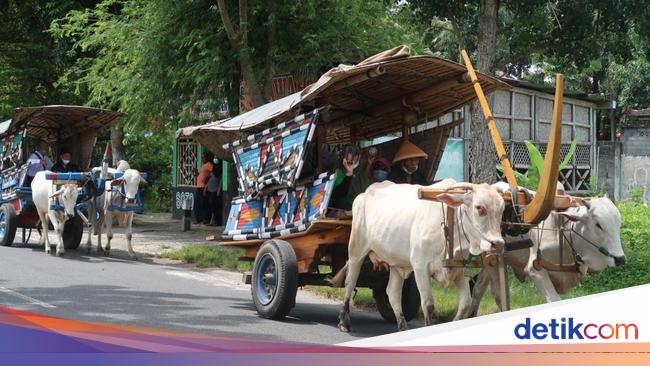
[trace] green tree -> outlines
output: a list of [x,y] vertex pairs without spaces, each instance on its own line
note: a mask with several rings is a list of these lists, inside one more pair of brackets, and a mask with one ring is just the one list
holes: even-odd
[[56,81],[72,60],[66,54],[67,44],[63,42],[56,42],[47,31],[52,20],[65,15],[68,11],[92,5],[93,1],[82,1],[9,0],[0,2],[0,62],[0,116],[10,117],[15,107],[39,105],[54,103],[76,103],[81,99],[69,90],[57,88]]

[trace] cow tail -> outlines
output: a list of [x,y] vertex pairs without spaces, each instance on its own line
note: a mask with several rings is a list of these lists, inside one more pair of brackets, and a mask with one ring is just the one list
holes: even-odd
[[327,279],[325,280],[333,286],[331,287],[344,287],[344,285],[347,274],[348,263],[346,261],[346,263],[343,268],[341,268],[336,275],[332,278]]

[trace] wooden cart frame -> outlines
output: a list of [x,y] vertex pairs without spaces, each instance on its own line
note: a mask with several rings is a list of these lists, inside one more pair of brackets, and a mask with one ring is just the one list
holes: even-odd
[[[232,150],[238,170],[243,201],[268,194],[268,186],[258,192],[251,188],[262,173],[262,167],[242,166],[242,143],[257,148],[266,141],[270,131],[307,110],[322,109],[321,133],[316,136],[318,144],[356,141],[401,132],[404,137],[420,123],[439,117],[477,99],[482,108],[510,186],[516,191],[516,181],[483,92],[510,88],[499,80],[474,72],[466,52],[462,52],[466,66],[430,56],[410,56],[408,49],[402,46],[371,57],[355,66],[338,67],[323,75],[319,80],[302,91],[233,118],[182,131],[202,143],[219,156],[227,157]],[[258,312],[263,318],[283,318],[295,304],[296,287],[306,285],[329,285],[327,277],[342,268],[347,260],[347,246],[351,228],[351,220],[333,219],[321,214],[302,230],[264,238],[264,228],[248,231],[250,237],[225,236],[230,240],[221,240],[219,245],[244,249],[242,260],[253,262],[252,272],[245,274],[245,282],[251,284],[252,297]],[[540,193],[529,202],[526,197],[520,197],[517,214],[525,225],[535,225],[545,218],[553,207],[558,170],[561,126],[562,79],[559,75],[552,128],[545,161]],[[367,259],[357,286],[372,288],[380,313],[386,320],[395,321],[385,290],[388,278],[387,272],[375,272]],[[412,276],[403,287],[403,310],[407,321],[417,314],[420,305],[419,294]],[[500,266],[502,288],[507,291],[507,281],[504,261],[501,255],[497,261]],[[419,198],[435,200],[438,193],[424,190]],[[448,266],[482,265],[483,261],[461,264],[449,262]],[[330,266],[331,272],[321,273],[321,265]],[[508,308],[509,304],[506,292],[502,308]],[[279,189],[291,187],[289,178]],[[259,170],[259,174],[246,178],[247,171],[253,173]],[[216,236],[207,239],[219,240]]]

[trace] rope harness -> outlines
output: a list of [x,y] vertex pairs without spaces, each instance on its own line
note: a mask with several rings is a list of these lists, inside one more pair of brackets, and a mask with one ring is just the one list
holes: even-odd
[[[452,263],[454,259],[454,228],[455,230],[459,241],[458,245],[462,256],[463,248],[463,244],[461,238],[461,232],[469,245],[472,245],[466,231],[463,217],[466,216],[471,225],[479,234],[482,239],[489,241],[468,216],[467,212],[463,209],[462,205],[457,209],[447,205],[446,209],[444,203],[441,207],[443,218],[442,225],[446,243],[446,252],[447,262],[446,267],[456,267],[450,263]],[[477,259],[482,258],[481,255],[472,255],[468,247],[468,256],[461,260],[463,266],[467,266]],[[455,221],[459,220],[459,225],[455,225]]]
[[[105,191],[111,194],[110,204],[107,208],[108,211],[114,211],[127,212],[143,210],[144,206],[142,199],[139,192],[135,195],[135,205],[126,207],[126,200],[128,199],[126,196],[124,184],[120,184],[118,188],[112,187]],[[117,196],[119,196],[119,205],[115,205],[112,200]]]
[[[560,245],[559,264],[550,261],[543,258],[540,246],[538,244],[537,254],[537,258],[533,263],[535,270],[544,269],[559,272],[580,272],[580,266],[584,264],[582,257],[579,252],[575,249],[574,240],[574,234],[595,248],[604,256],[616,259],[606,248],[595,243],[587,238],[576,230],[576,222],[571,221],[558,216],[558,225],[559,229],[545,229],[543,221],[542,226],[538,231],[538,243],[541,243],[541,238],[544,230],[551,231],[558,230],[558,240]],[[568,243],[569,248],[573,257],[573,263],[564,264],[564,248],[565,242]]]

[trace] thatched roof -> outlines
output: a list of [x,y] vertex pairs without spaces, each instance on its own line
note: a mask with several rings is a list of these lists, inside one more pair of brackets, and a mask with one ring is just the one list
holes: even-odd
[[0,138],[13,134],[27,127],[27,136],[44,139],[50,142],[59,141],[93,131],[96,135],[107,130],[125,116],[124,113],[90,107],[62,105],[48,105],[50,106],[27,107],[16,108],[14,119],[0,124]]
[[[452,61],[431,56],[411,56],[408,47],[400,46],[371,57],[355,66],[341,65],[328,71],[318,81],[299,92],[234,117],[200,126],[189,127],[177,130],[177,136],[191,136],[222,158],[229,158],[229,153],[224,150],[222,145],[289,119],[309,109],[326,106],[327,111],[319,124],[325,126],[327,132],[326,141],[330,143],[342,143],[352,140],[369,139],[400,131],[405,124],[413,125],[442,116],[476,99],[476,95],[464,66]],[[479,80],[486,95],[497,89],[510,89],[509,85],[495,78],[478,73]],[[404,118],[405,110],[409,118]]]

